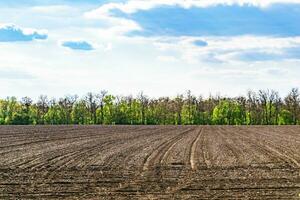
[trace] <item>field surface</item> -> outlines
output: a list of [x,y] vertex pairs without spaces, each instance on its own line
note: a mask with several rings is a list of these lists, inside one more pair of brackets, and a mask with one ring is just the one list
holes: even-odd
[[300,126],[250,126],[147,126],[0,126],[0,199],[271,199],[284,199],[289,200],[300,199]]

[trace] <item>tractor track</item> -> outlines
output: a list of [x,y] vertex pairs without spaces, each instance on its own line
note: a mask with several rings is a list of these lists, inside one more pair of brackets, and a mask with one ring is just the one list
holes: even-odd
[[202,126],[198,132],[197,136],[194,140],[191,146],[190,153],[190,162],[191,168],[192,170],[196,170],[197,168],[197,161],[196,154],[197,146],[199,142],[202,135],[202,132],[204,128]]
[[300,151],[299,146],[300,126],[284,126],[280,127],[270,126],[210,126],[205,126],[14,126],[0,127],[0,199],[142,199],[271,199],[284,199],[295,200],[299,199],[300,187]]
[[154,165],[155,163],[156,162],[160,164],[162,164],[162,161],[165,156],[170,150],[170,149],[174,147],[174,143],[175,144],[183,138],[183,136],[187,134],[191,131],[193,130],[189,129],[188,130],[181,132],[174,137],[173,137],[169,140],[165,141],[162,143],[161,143],[159,147],[148,155],[145,159],[143,166],[143,170],[145,171],[149,169],[150,165]]

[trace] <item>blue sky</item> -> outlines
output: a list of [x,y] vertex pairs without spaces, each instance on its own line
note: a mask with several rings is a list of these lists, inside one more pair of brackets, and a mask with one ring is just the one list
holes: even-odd
[[124,16],[139,23],[144,30],[139,31],[140,35],[149,36],[159,36],[163,35],[170,36],[180,36],[184,35],[189,36],[227,36],[250,35],[287,36],[296,36],[300,34],[300,28],[299,24],[300,20],[300,5],[286,4],[276,4],[264,9],[254,6],[241,6],[237,5],[227,6],[221,5],[203,8],[194,7],[187,9],[176,6],[164,6],[145,11],[139,11],[125,16],[123,12],[119,15]]
[[94,49],[92,45],[87,42],[83,41],[66,41],[62,43],[62,46],[69,48],[73,50],[78,50],[89,51]]
[[112,93],[121,95],[136,94],[142,91],[150,96],[174,96],[189,89],[194,93],[207,95],[219,93],[230,96],[245,94],[248,89],[255,90],[269,88],[276,89],[284,95],[293,87],[300,87],[300,0],[209,0],[122,0],[17,0],[13,1],[0,1],[0,97],[13,96],[31,96],[36,98],[40,93],[55,97],[76,93],[83,96],[88,91],[96,92],[105,89]]

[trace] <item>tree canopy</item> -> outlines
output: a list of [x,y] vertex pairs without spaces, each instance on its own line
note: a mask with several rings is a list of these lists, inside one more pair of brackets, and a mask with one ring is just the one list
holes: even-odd
[[46,95],[41,95],[35,103],[30,97],[25,97],[18,101],[15,97],[8,97],[5,99],[0,99],[0,124],[3,125],[70,124],[117,124],[140,125],[152,124],[153,125],[295,125],[300,124],[300,95],[298,89],[293,88],[289,94],[282,99],[277,92],[273,90],[260,90],[257,92],[249,91],[246,96],[242,96],[230,98],[217,95],[206,98],[194,95],[189,91],[184,95],[179,95],[174,98],[167,97],[151,98],[141,93],[136,97],[130,96],[115,96],[105,91],[101,91],[97,94],[89,93],[80,99],[77,95],[70,95],[57,99],[49,99]]

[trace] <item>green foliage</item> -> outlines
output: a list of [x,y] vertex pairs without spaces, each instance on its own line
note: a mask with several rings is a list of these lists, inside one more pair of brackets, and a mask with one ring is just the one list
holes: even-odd
[[283,111],[282,109],[279,115],[279,120],[278,124],[281,125],[286,125],[293,124],[293,117],[291,112],[287,110],[283,109]]
[[244,116],[243,109],[242,111],[241,105],[234,101],[226,100],[221,100],[218,105],[214,108],[213,113],[212,120],[214,124],[225,125],[239,125],[246,124],[247,122],[243,116]]
[[269,124],[287,125],[300,123],[300,96],[297,89],[293,89],[289,95],[282,100],[275,91],[259,91],[258,95],[253,92],[249,92],[247,97],[228,98],[214,97],[211,96],[207,99],[203,99],[201,96],[197,98],[188,91],[186,96],[180,95],[174,98],[164,97],[156,99],[150,99],[141,93],[136,99],[130,96],[124,97],[109,95],[105,90],[98,94],[88,93],[85,97],[78,99],[76,95],[72,96],[66,96],[57,100],[51,98],[50,102],[46,96],[40,96],[38,101],[35,104],[30,98],[24,97],[20,102],[14,97],[4,99],[0,99],[0,125],[21,124],[19,125],[34,124],[120,124],[140,125],[144,124],[155,125],[195,125],[213,124],[220,125],[250,125]]
[[85,102],[82,100],[78,101],[80,102],[75,103],[71,113],[71,118],[73,123],[76,124],[81,124],[79,125],[87,124],[88,120],[87,122],[88,117],[87,116],[89,115],[87,110],[86,107]]

